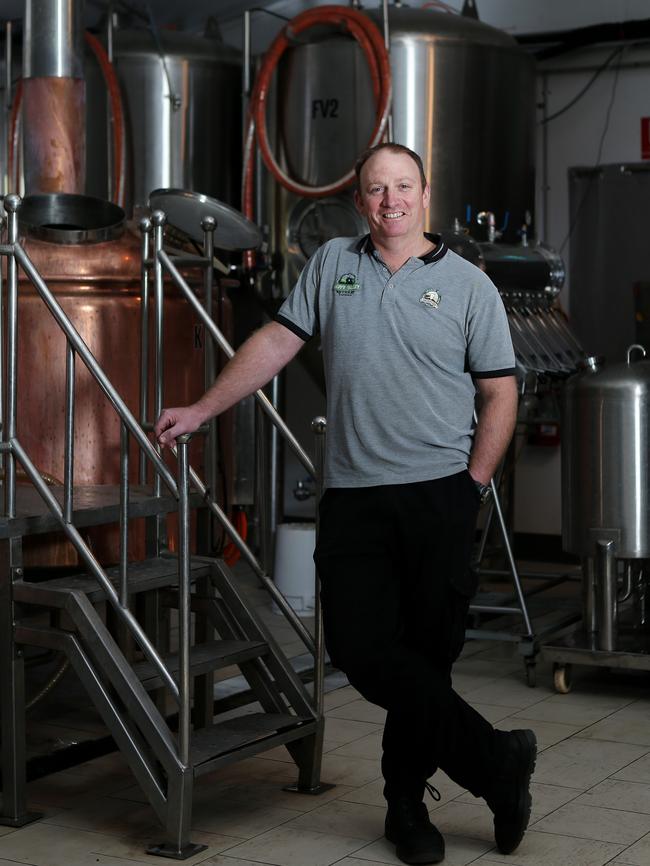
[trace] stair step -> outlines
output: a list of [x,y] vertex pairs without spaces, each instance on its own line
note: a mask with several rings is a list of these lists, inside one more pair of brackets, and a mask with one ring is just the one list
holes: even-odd
[[[35,488],[25,485],[18,485],[16,492],[16,518],[0,517],[0,538],[16,537],[60,530],[59,521],[48,509]],[[74,487],[73,504],[73,523],[78,528],[117,522],[119,518],[120,489],[118,485],[86,485]],[[177,500],[164,489],[162,497],[154,497],[152,487],[133,485],[129,491],[129,513],[132,518],[168,513],[177,510]],[[63,504],[63,486],[55,485],[49,488],[59,503]],[[203,500],[199,493],[191,493],[189,506],[196,507],[202,504]]]
[[192,739],[191,757],[195,776],[199,776],[211,771],[218,766],[271,748],[278,745],[307,736],[315,731],[317,722],[312,718],[304,718],[289,714],[251,713],[214,724],[209,727],[193,732]]
[[[268,650],[267,644],[263,642],[231,640],[215,640],[192,647],[191,653],[190,669],[192,677],[198,675],[213,671],[230,665],[237,664],[265,655]],[[153,665],[146,660],[133,665],[133,671],[148,690],[156,688],[162,685],[162,681]],[[177,652],[163,657],[166,667],[176,680],[179,668],[179,658]]]
[[[57,607],[64,607],[68,592],[79,591],[86,593],[91,602],[96,603],[106,599],[106,593],[94,577],[86,574],[78,574],[38,582],[18,581],[14,583],[14,599],[19,602]],[[139,593],[158,588],[174,586],[178,585],[178,560],[174,557],[169,556],[129,563],[129,593]],[[195,580],[204,577],[208,577],[210,573],[210,564],[204,559],[197,558],[191,562],[191,579]],[[117,590],[119,582],[119,565],[105,569],[108,576]]]

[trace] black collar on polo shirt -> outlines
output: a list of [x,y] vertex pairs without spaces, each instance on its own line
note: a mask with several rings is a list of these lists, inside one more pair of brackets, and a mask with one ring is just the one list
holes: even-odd
[[[426,264],[437,262],[445,256],[448,250],[447,246],[442,239],[440,234],[429,233],[425,232],[424,235],[429,241],[435,245],[433,249],[424,255],[418,257]],[[366,252],[370,255],[374,255],[379,256],[369,233],[361,238],[357,245],[356,249],[358,253]]]

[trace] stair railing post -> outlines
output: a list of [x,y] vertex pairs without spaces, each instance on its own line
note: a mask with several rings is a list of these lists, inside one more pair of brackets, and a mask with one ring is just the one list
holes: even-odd
[[[140,424],[145,430],[148,420],[149,380],[149,311],[150,307],[149,288],[149,264],[151,240],[152,224],[150,218],[146,217],[140,221],[139,227],[142,235],[141,258],[141,317],[140,372]],[[144,486],[147,482],[147,462],[145,453],[140,450],[139,467],[139,483]]]
[[68,340],[66,346],[66,371],[65,394],[65,424],[64,447],[64,519],[66,523],[72,523],[73,512],[74,482],[74,426],[75,404],[75,351]]
[[[4,397],[5,391],[4,372],[4,354],[5,332],[4,307],[5,303],[4,298],[3,256],[0,253],[0,437],[4,428],[4,414],[5,404]],[[0,471],[4,471],[5,462],[4,457],[4,452],[0,451]],[[2,236],[5,223],[4,217],[0,217],[0,241],[2,241]]]
[[[161,258],[164,240],[164,226],[167,218],[162,211],[157,210],[152,213],[153,235],[154,297],[155,302],[154,319],[154,408],[153,417],[154,421],[159,417],[163,409],[164,393],[164,273]],[[153,525],[155,529],[153,543],[156,557],[167,547],[167,524],[165,515],[159,515],[154,518]],[[162,495],[162,483],[159,474],[155,471],[153,479],[153,494],[158,497]],[[160,447],[156,442],[156,448],[160,454]]]
[[191,719],[190,666],[191,615],[190,558],[190,523],[188,445],[191,436],[186,434],[177,438],[179,508],[178,515],[179,608],[179,760],[185,768],[190,765],[190,723]]
[[[11,442],[16,436],[17,378],[17,351],[18,273],[15,255],[11,253],[7,260],[7,377],[4,442]],[[15,517],[16,497],[16,460],[13,451],[8,450],[5,471],[4,504],[6,517],[10,518]],[[4,206],[7,213],[7,240],[9,245],[16,245],[18,238],[18,219],[17,212],[22,202],[18,195],[12,194],[5,197]]]
[[129,510],[129,432],[123,420],[120,426],[120,517],[119,521],[120,533],[119,592],[121,605],[127,609],[129,605],[128,584],[128,532]]
[[[320,596],[320,581],[316,569],[315,574],[315,592],[314,613],[315,617],[314,630],[314,641],[316,649],[314,665],[314,684],[313,699],[315,712],[319,718],[323,713],[324,679],[324,639],[322,615]],[[323,490],[326,426],[326,417],[318,416],[312,420],[312,428],[315,438],[315,466],[316,470],[315,483],[315,515],[316,539],[318,539],[319,525],[319,505]]]
[[[164,376],[163,372],[164,356],[163,335],[164,277],[163,268],[159,254],[163,250],[164,230],[166,216],[161,210],[155,210],[151,216],[153,227],[154,255],[154,285],[155,307],[155,329],[154,333],[155,353],[154,419],[158,418],[163,409],[164,389]],[[161,496],[161,480],[157,472],[154,477],[154,496]]]
[[[0,763],[2,773],[2,804],[0,814],[0,824],[19,827],[38,817],[27,814],[26,797],[26,769],[24,665],[21,647],[17,646],[14,637],[14,610],[13,583],[21,574],[21,539],[8,539],[0,542]],[[7,213],[7,245],[14,248],[7,255],[6,381],[4,423],[2,429],[3,444],[11,443],[16,438],[18,274],[15,249],[18,239],[18,223],[17,212],[22,201],[18,195],[11,194],[5,197],[4,206]],[[6,456],[4,486],[4,509],[6,518],[16,517],[16,458],[13,448],[8,448]]]
[[[215,218],[210,216],[204,216],[201,223],[204,240],[204,256],[207,262],[204,273],[204,302],[207,315],[212,319],[213,315],[214,251],[214,235],[217,225]],[[217,494],[218,441],[217,434],[217,418],[213,416],[208,423],[208,435],[205,442],[206,454],[206,473],[207,483],[211,496],[216,498]],[[204,341],[204,360],[205,386],[206,390],[213,384],[216,377],[216,364],[214,343],[206,331]],[[212,514],[208,519],[211,527],[207,539],[210,551],[214,550],[214,531]]]

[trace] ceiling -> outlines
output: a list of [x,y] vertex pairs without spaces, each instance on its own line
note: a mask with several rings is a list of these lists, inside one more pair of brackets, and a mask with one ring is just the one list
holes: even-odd
[[[598,23],[647,18],[650,13],[649,0],[540,0],[476,0],[480,16],[485,22],[518,35],[537,32],[565,30]],[[111,0],[113,8],[131,8],[137,12],[139,20],[146,23],[149,8],[158,26],[177,28],[201,33],[209,16],[216,18],[227,41],[238,45],[241,40],[241,22],[244,9],[261,8],[291,17],[304,9],[319,5],[329,0],[185,0],[181,3],[176,0]],[[86,27],[98,27],[105,15],[110,0],[85,0]],[[1,20],[22,18],[25,0],[1,0]],[[262,29],[269,39],[280,25],[265,16],[265,24]],[[446,0],[448,7],[458,10],[463,6],[463,0]],[[364,7],[380,6],[381,0],[364,0]],[[424,0],[411,0],[410,5],[419,6]],[[42,3],[53,0],[33,0]]]

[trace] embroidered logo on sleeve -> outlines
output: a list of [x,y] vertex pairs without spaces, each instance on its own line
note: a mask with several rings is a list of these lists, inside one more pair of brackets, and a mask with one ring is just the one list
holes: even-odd
[[423,293],[419,300],[419,302],[435,309],[439,306],[442,298],[441,294],[435,290],[431,290]]
[[355,274],[349,273],[339,277],[334,287],[335,292],[340,295],[352,295],[360,289],[360,285]]

